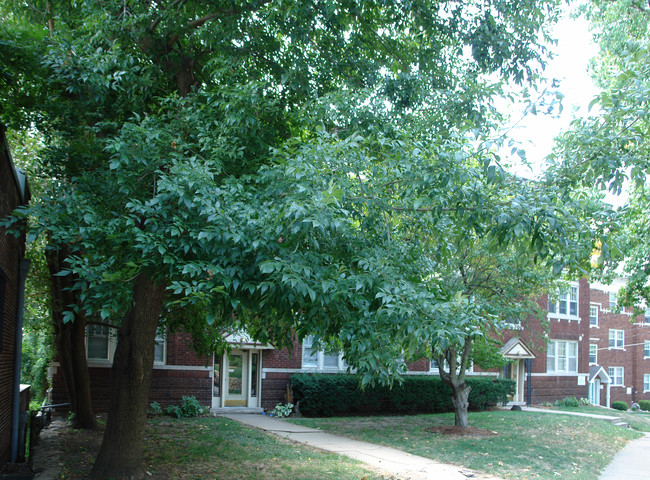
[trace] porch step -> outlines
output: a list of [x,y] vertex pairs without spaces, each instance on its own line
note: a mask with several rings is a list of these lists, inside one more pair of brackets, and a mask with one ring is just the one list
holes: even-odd
[[264,408],[254,407],[225,407],[221,408],[210,408],[211,413],[218,415],[231,414],[237,413],[238,414],[242,413],[247,414],[245,413],[252,414],[260,414],[264,412]]
[[626,428],[630,428],[630,426],[627,422],[623,421],[617,421],[619,422],[614,422],[614,425]]
[[609,417],[608,416],[607,421],[614,424],[623,423],[624,421],[622,417]]

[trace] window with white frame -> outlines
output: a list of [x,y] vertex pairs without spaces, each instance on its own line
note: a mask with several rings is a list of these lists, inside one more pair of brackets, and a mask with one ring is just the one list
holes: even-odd
[[609,310],[612,312],[618,312],[619,310],[617,299],[617,293],[615,292],[609,292]]
[[609,367],[608,373],[612,381],[611,386],[624,386],[624,367]]
[[622,349],[624,348],[624,331],[616,329],[609,329],[609,348]]
[[598,326],[598,306],[592,305],[590,307],[590,318],[589,316],[590,322],[590,326]]
[[[96,325],[92,324],[86,326],[86,357],[89,362],[112,362],[116,347],[117,341],[115,329],[105,325]],[[166,361],[166,337],[164,329],[160,328],[156,331],[154,354],[154,364],[164,364]]]
[[552,373],[577,373],[577,363],[578,341],[551,340],[548,345],[547,358],[547,372]]
[[[429,372],[439,373],[439,364],[435,359],[431,359],[429,365]],[[473,372],[473,362],[469,361],[469,366],[466,370],[466,373],[470,373]],[[449,371],[449,364],[445,358],[443,366],[445,371]],[[457,360],[457,365],[459,365],[461,361],[460,356]]]
[[548,306],[548,315],[555,318],[568,318],[579,319],[578,304],[578,285],[576,284],[560,290],[558,293],[557,299],[549,299]]
[[115,348],[115,336],[111,331],[112,329],[106,325],[87,325],[86,330],[86,358],[90,361],[99,361],[110,362],[112,361]]
[[314,346],[314,336],[309,336],[305,337],[302,343],[302,365],[303,369],[329,370],[332,371],[344,370],[346,368],[346,364],[340,353],[326,352],[323,350],[317,350]]
[[644,374],[644,393],[650,391],[650,374]]
[[649,308],[645,310],[644,315],[644,323],[649,324],[650,324],[650,308]]
[[[438,363],[435,359],[431,359],[430,361],[429,370],[432,372],[439,372],[440,368]],[[448,363],[445,359],[443,365],[444,370],[448,371],[449,369],[449,365]]]
[[650,341],[646,341],[648,340],[644,341],[644,358],[649,358],[650,356]]
[[166,364],[166,337],[165,330],[161,327],[159,327],[156,332],[155,342],[154,359],[154,364]]
[[590,344],[589,347],[589,365],[593,364],[593,365],[597,364],[597,356],[598,348],[597,344]]

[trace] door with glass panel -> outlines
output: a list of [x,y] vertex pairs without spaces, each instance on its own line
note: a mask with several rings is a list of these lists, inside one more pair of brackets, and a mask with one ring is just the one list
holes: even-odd
[[225,399],[224,406],[246,406],[247,402],[249,385],[248,376],[249,371],[248,360],[248,352],[240,350],[233,350],[227,355],[224,367]]

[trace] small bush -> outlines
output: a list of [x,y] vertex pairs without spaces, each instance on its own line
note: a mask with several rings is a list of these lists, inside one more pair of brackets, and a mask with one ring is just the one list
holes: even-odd
[[[440,413],[453,411],[451,400],[451,389],[438,376],[410,376],[403,378],[403,383],[394,385],[392,389],[387,386],[378,385],[361,390],[359,377],[354,375],[301,374],[290,377],[295,401],[300,401],[300,412],[308,416],[330,416],[351,413],[360,413],[367,414],[383,412],[404,413]],[[482,378],[467,378],[467,383],[471,388],[469,400],[471,410],[480,410],[494,406],[498,403],[507,401],[507,395],[514,394],[515,382],[511,380]]]
[[555,403],[555,406],[562,407],[560,406],[567,407],[579,407],[580,405],[580,401],[574,396],[572,397],[567,397],[561,400],[557,400]]
[[583,406],[590,406],[591,404],[591,403],[588,398],[581,398],[580,401],[580,405]]
[[[187,418],[196,417],[204,413],[204,409],[196,398],[192,396],[183,396],[181,406],[169,405],[165,410],[165,414],[177,418]],[[151,404],[152,410],[154,406],[157,402]],[[159,404],[157,408],[160,408]]]
[[162,415],[163,411],[159,403],[154,401],[150,404],[150,408],[149,409],[148,414],[155,416],[157,416]]
[[650,400],[639,400],[638,403],[641,410],[646,411],[650,411]]
[[203,414],[204,410],[197,399],[192,396],[182,396],[182,403],[180,407],[182,416],[188,418],[192,417],[196,417]]
[[616,401],[612,403],[612,408],[618,410],[623,411],[627,411],[628,407],[627,403],[624,401]]
[[177,418],[181,418],[182,416],[182,411],[180,407],[175,405],[170,405],[165,409],[165,413],[170,416]]

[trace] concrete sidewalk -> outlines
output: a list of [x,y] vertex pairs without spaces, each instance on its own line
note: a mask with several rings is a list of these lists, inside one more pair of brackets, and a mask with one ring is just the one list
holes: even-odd
[[627,446],[617,453],[612,462],[599,476],[599,480],[638,480],[650,478],[650,456],[648,453],[650,450],[650,434],[646,433],[643,438],[631,441]]
[[258,414],[226,414],[222,416],[232,420],[258,428],[283,438],[324,450],[347,456],[404,479],[415,480],[467,480],[467,478],[485,480],[501,480],[496,477],[448,464],[441,463],[391,448],[354,440],[324,432],[320,430],[293,424],[269,416]]
[[551,414],[566,415],[586,417],[600,419],[608,421],[612,423],[622,420],[622,418],[615,416],[600,414],[585,413],[575,412],[571,412],[559,410],[555,410],[525,406],[522,406],[522,411],[545,413]]

